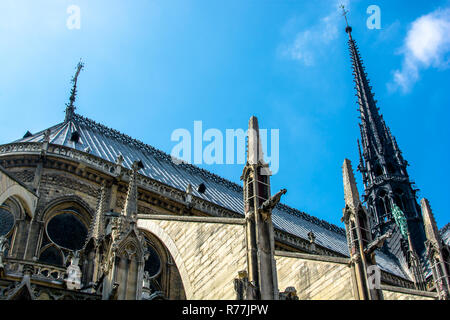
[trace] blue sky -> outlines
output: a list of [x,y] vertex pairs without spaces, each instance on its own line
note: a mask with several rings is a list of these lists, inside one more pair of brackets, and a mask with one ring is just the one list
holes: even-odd
[[[338,7],[339,1],[263,0],[183,0],[90,1],[72,0],[34,1],[4,0],[0,4],[0,57],[2,68],[0,75],[1,144],[18,139],[27,131],[36,132],[62,121],[76,64],[82,58],[86,66],[79,79],[78,113],[139,139],[169,153],[175,144],[169,139],[174,129],[183,128],[193,131],[194,120],[202,120],[204,129],[246,129],[251,114],[258,116],[261,128],[280,129],[280,170],[272,179],[272,192],[287,188],[284,203],[341,226],[340,220],[344,204],[341,169],[344,158],[351,159],[355,168],[357,160],[358,116],[344,22]],[[449,59],[450,1],[344,1],[350,11],[349,18],[380,107],[409,164],[409,174],[420,190],[419,196],[429,199],[439,227],[448,223],[450,204],[449,137],[450,130],[448,125],[450,100],[448,85],[450,81]],[[238,183],[243,165],[201,165],[207,169]],[[371,30],[366,27],[367,7],[374,4],[381,8],[381,30]],[[69,16],[66,11],[71,4],[81,9],[81,29],[67,29],[66,22]],[[361,193],[361,179],[356,172]]]

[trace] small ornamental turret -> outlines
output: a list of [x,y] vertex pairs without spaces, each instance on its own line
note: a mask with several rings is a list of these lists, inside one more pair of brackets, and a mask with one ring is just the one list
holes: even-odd
[[268,164],[264,162],[257,117],[252,116],[249,121],[247,152],[247,162],[242,174],[241,179],[244,183],[244,208],[246,220],[247,251],[248,261],[248,280],[250,285],[246,285],[245,288],[254,290],[253,293],[248,292],[243,295],[249,299],[266,299],[270,300],[279,298],[276,269],[274,255],[274,240],[272,219],[271,216],[272,210],[279,202],[282,195],[286,193],[285,188],[272,197],[270,189],[270,172]]
[[77,65],[77,70],[73,78],[72,79],[73,86],[71,90],[71,93],[68,104],[66,104],[66,109],[65,122],[67,122],[73,119],[74,112],[76,108],[74,104],[75,100],[76,100],[77,88],[77,83],[78,77],[81,71],[84,67],[84,65],[81,60],[80,61]]
[[428,200],[424,198],[421,201],[422,216],[424,222],[427,240],[425,244],[427,256],[430,262],[434,283],[440,299],[445,300],[450,299],[450,256],[444,254],[444,247],[445,245],[438,230],[436,222]]
[[103,282],[103,290],[102,295],[103,299],[134,300],[142,299],[142,295],[144,276],[144,267],[145,261],[148,257],[147,250],[147,246],[144,238],[137,226],[138,200],[138,171],[144,167],[141,161],[135,161],[132,166],[126,199],[123,210],[121,211],[120,215],[112,217],[110,239],[110,244],[105,250],[105,262],[103,266],[104,277]]
[[[383,299],[381,289],[377,285],[380,274],[380,270],[378,269],[375,257],[375,250],[383,245],[384,241],[390,237],[390,233],[383,236],[372,241],[372,236],[369,229],[369,222],[366,210],[362,205],[360,201],[351,163],[348,159],[345,159],[343,166],[343,180],[345,204],[342,220],[345,224],[347,241],[349,247],[350,261],[350,266],[356,279],[357,291],[357,297],[361,300],[378,300]],[[373,270],[375,270],[374,276],[368,273]],[[375,281],[369,281],[369,275],[371,279],[375,279]]]

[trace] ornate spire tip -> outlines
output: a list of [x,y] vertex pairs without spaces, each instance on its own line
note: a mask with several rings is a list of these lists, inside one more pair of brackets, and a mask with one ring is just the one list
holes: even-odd
[[345,18],[346,23],[346,27],[345,31],[350,34],[352,32],[352,28],[349,26],[347,17],[348,11],[349,10],[346,10],[344,5],[342,3],[340,6],[341,10],[342,8],[344,18]]
[[71,95],[69,99],[69,103],[66,106],[66,116],[65,120],[66,122],[71,120],[73,116],[75,108],[74,103],[76,99],[77,87],[77,82],[80,71],[84,68],[84,63],[80,60],[77,65],[76,70],[77,70],[73,78],[72,79],[73,86],[71,90]]

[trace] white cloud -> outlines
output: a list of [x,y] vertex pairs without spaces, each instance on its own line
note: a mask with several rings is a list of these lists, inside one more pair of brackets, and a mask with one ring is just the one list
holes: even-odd
[[315,64],[316,59],[326,55],[330,43],[338,37],[339,31],[339,26],[344,26],[344,21],[339,6],[343,2],[347,9],[349,0],[345,1],[340,0],[336,1],[332,11],[328,15],[321,18],[318,23],[307,29],[296,33],[294,41],[287,45],[280,46],[281,55],[290,59],[298,61],[307,66],[311,66]]
[[420,79],[420,70],[430,68],[446,69],[449,65],[450,43],[450,8],[441,11],[441,9],[420,17],[412,23],[405,39],[401,52],[403,55],[402,69],[393,71],[393,82],[388,85],[391,90],[399,89],[405,93],[409,92],[414,84]]

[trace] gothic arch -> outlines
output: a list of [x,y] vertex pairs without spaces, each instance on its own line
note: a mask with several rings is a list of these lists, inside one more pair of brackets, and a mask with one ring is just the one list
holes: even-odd
[[53,211],[59,206],[67,204],[72,203],[78,206],[87,213],[88,213],[89,217],[85,217],[90,221],[85,221],[86,224],[89,225],[94,214],[94,209],[91,208],[88,203],[78,196],[74,195],[70,195],[68,196],[64,196],[54,199],[47,203],[45,207],[37,212],[36,218],[39,220],[44,220],[49,218],[49,214]]
[[11,198],[16,199],[21,205],[26,213],[32,218],[35,209],[36,199],[32,196],[30,192],[23,187],[17,184],[14,184],[9,187],[0,194],[0,206],[6,201]]
[[410,213],[407,206],[406,195],[404,191],[401,187],[398,187],[394,189],[394,201],[395,203],[404,213],[409,215]]
[[[41,256],[45,253],[52,256],[56,255],[54,248],[62,254],[63,266],[66,262],[72,251],[81,250],[87,236],[94,212],[84,200],[75,195],[69,195],[56,198],[51,201],[43,208],[36,212],[36,220],[44,222],[39,231],[38,241],[35,253],[41,261]],[[70,230],[70,238],[65,234],[65,230]],[[67,225],[74,226],[69,229],[67,229]],[[52,250],[55,252],[49,252]]]
[[39,251],[38,260],[41,262],[47,263],[59,266],[64,266],[65,262],[64,255],[62,251],[55,244],[51,243],[50,243],[43,246],[42,247]]
[[390,214],[391,210],[390,208],[389,191],[383,188],[377,191],[375,198],[375,202],[376,212],[378,213],[378,217],[380,221],[381,222],[385,222],[384,219],[388,219],[388,215]]
[[132,229],[126,236],[119,244],[117,250],[117,255],[120,257],[127,258],[130,260],[134,257],[138,263],[143,263],[141,258],[143,255],[143,249],[139,237]]
[[382,167],[378,162],[376,165],[375,163],[374,171],[375,177],[379,177],[379,176],[383,175],[383,171]]
[[190,282],[187,270],[181,255],[175,243],[166,231],[157,224],[151,221],[147,220],[138,220],[138,227],[141,229],[150,233],[159,239],[165,246],[171,255],[177,267],[184,287],[185,295],[187,300],[193,299],[194,295],[192,288],[191,282]]
[[25,209],[23,206],[22,202],[14,196],[7,199],[1,204],[0,203],[0,208],[4,208],[8,210],[14,217],[15,220],[24,219],[25,219],[27,214]]

